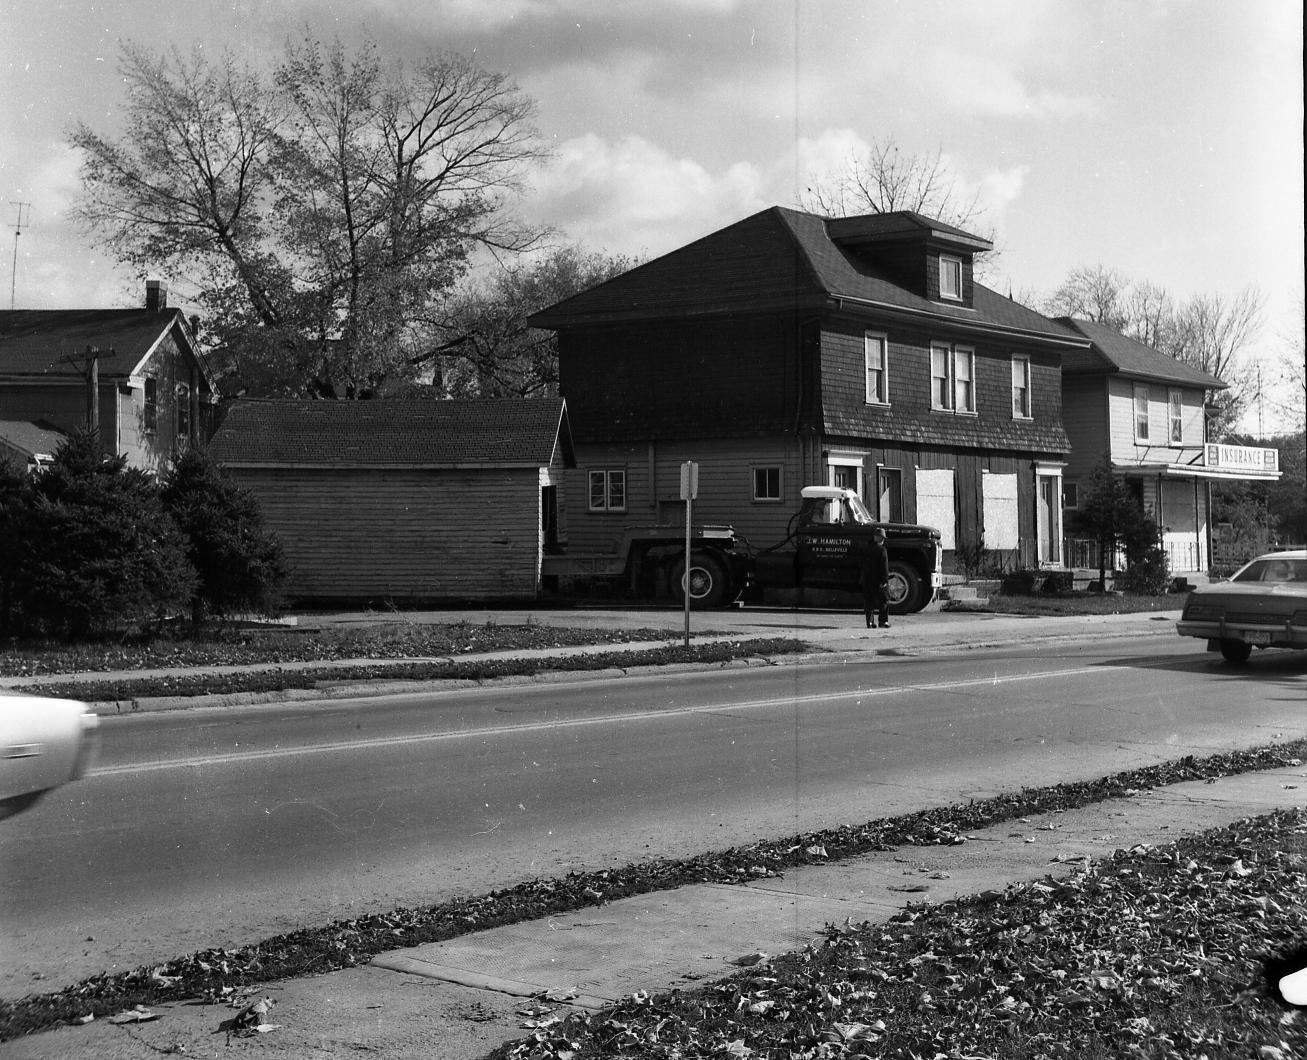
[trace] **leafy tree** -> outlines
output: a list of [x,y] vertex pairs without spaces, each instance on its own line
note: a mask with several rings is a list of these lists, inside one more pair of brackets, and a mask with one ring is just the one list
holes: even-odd
[[202,447],[192,446],[175,459],[165,478],[161,494],[163,503],[188,541],[187,556],[199,576],[191,602],[192,623],[198,627],[207,615],[225,616],[241,611],[272,613],[279,603],[278,591],[287,571],[279,539],[265,527],[255,499],[235,483]]
[[411,357],[423,344],[412,325],[463,275],[472,249],[516,250],[530,245],[536,235],[513,222],[506,207],[524,165],[544,153],[531,123],[535,104],[504,77],[452,53],[429,56],[409,70],[382,59],[371,41],[354,51],[307,36],[289,44],[276,71],[254,70],[229,54],[212,61],[204,51],[155,53],[134,44],[123,49],[127,125],[120,139],[110,140],[80,123],[70,138],[83,157],[78,217],[119,259],[141,269],[163,269],[191,285],[232,391],[329,397],[364,397],[396,376],[411,373]]
[[1113,474],[1110,459],[1105,455],[1090,473],[1081,496],[1081,504],[1072,521],[1072,532],[1091,535],[1099,544],[1099,584],[1105,588],[1108,563],[1120,547],[1125,555],[1125,570],[1116,582],[1129,591],[1156,594],[1166,592],[1170,579],[1165,552],[1160,546],[1159,528],[1120,478]]
[[638,262],[625,256],[613,256],[572,245],[558,248],[543,256],[527,260],[520,259],[462,288],[450,299],[440,316],[430,320],[438,344],[420,361],[431,364],[437,393],[452,397],[526,397],[558,394],[556,333],[532,328],[526,322],[531,314],[631,269]]
[[194,591],[196,576],[186,557],[185,541],[161,503],[154,481],[143,471],[127,467],[125,456],[104,456],[94,433],[82,430],[69,437],[57,451],[51,465],[32,479],[30,489],[31,506],[14,552],[18,571],[14,597],[23,624],[31,631],[78,637],[138,628],[186,608]]

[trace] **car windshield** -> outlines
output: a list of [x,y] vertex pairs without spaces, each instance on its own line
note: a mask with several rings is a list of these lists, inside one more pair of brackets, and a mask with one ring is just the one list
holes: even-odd
[[1254,561],[1235,574],[1232,580],[1239,582],[1307,582],[1307,559],[1287,558],[1262,558]]

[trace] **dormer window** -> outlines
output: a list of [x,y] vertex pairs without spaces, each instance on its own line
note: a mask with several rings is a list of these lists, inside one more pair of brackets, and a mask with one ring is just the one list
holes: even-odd
[[962,262],[960,258],[941,255],[939,261],[939,272],[940,294],[942,299],[962,301]]

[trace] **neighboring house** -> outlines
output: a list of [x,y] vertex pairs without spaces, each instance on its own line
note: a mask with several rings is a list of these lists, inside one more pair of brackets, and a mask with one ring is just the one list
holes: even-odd
[[372,400],[360,401],[242,400],[231,404],[208,449],[257,500],[267,525],[280,536],[291,569],[285,591],[292,599],[414,603],[422,601],[481,601],[535,598],[540,589],[541,555],[561,539],[555,488],[564,468],[574,466],[566,403],[555,400]]
[[535,314],[531,324],[558,332],[560,389],[573,416],[579,467],[565,496],[572,549],[604,552],[624,524],[683,520],[678,465],[692,459],[700,465],[695,521],[732,524],[760,548],[783,540],[805,484],[847,485],[857,490],[880,520],[931,524],[942,531],[946,569],[977,565],[983,558],[1010,566],[1059,566],[1062,559],[1062,470],[1070,448],[1062,424],[1061,357],[1089,342],[973,280],[973,258],[992,247],[987,240],[909,211],[832,219],[774,206]]
[[0,311],[0,420],[24,423],[43,422],[64,432],[97,425],[104,447],[127,456],[128,465],[159,473],[179,447],[204,436],[217,400],[217,389],[181,310],[167,307],[167,289],[158,281],[148,281],[144,309],[25,310]]
[[[1073,452],[1065,472],[1067,509],[1079,507],[1081,486],[1104,457],[1161,528],[1171,571],[1176,574],[1207,572],[1212,565],[1211,484],[1220,481],[1266,481],[1279,479],[1278,449],[1210,444],[1205,412],[1211,392],[1227,386],[1218,378],[1157,351],[1097,322],[1060,317],[1058,322],[1091,341],[1090,349],[1065,353],[1062,372],[1063,418]],[[1093,543],[1068,541],[1073,564],[1096,567]]]
[[6,463],[18,471],[30,471],[49,464],[55,452],[67,436],[64,432],[44,421],[29,422],[0,419],[0,463]]

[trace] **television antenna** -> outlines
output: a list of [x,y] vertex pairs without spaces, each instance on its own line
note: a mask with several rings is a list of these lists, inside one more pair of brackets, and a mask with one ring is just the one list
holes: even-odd
[[14,231],[14,242],[11,275],[11,301],[10,308],[12,311],[15,307],[16,274],[18,242],[24,223],[24,208],[27,212],[27,223],[30,227],[30,202],[17,202],[11,201],[11,205],[17,207],[17,222],[13,225]]

